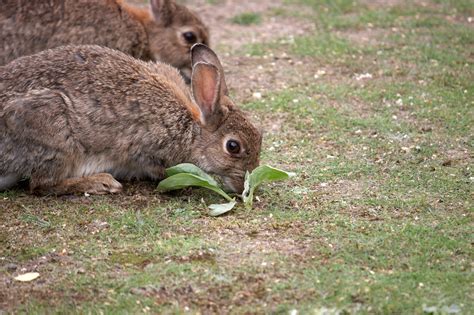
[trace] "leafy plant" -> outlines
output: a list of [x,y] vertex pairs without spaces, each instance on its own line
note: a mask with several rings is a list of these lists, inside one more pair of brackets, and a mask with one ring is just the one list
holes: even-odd
[[252,207],[253,201],[253,195],[255,190],[259,185],[265,181],[274,181],[283,180],[296,175],[295,173],[283,171],[267,165],[262,165],[253,170],[250,174],[247,171],[244,186],[244,190],[242,196],[243,201],[248,207]]
[[[225,213],[233,209],[237,202],[221,189],[216,180],[195,165],[188,163],[183,163],[166,169],[166,176],[169,176],[160,182],[157,188],[160,191],[168,191],[180,189],[191,186],[201,187],[209,189],[219,194],[230,202],[222,204],[210,204],[210,216],[217,216]],[[248,207],[252,208],[254,190],[264,181],[273,181],[286,179],[294,175],[294,173],[286,172],[266,165],[258,167],[251,172],[246,174],[244,186],[244,191],[241,197],[244,203]]]
[[235,200],[232,198],[220,188],[218,183],[209,175],[193,164],[187,163],[183,163],[166,169],[165,173],[168,177],[160,182],[158,186],[158,190],[163,191],[168,191],[180,189],[191,186],[203,187],[214,191],[222,196],[229,201]]
[[209,205],[209,208],[212,210],[208,213],[212,216],[218,216],[227,212],[233,209],[237,202],[235,201],[230,201],[232,202],[221,204],[213,204]]

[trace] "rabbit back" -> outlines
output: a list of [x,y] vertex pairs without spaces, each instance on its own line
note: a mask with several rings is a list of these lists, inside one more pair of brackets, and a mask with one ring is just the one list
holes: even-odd
[[12,174],[22,177],[38,177],[39,182],[48,177],[53,181],[59,178],[82,176],[107,171],[120,178],[141,177],[151,174],[160,175],[160,167],[165,167],[182,160],[188,155],[195,132],[190,114],[185,105],[192,100],[178,71],[165,64],[142,62],[117,51],[97,46],[67,46],[18,59],[0,69],[0,154],[4,157],[0,162],[0,177]]
[[71,44],[94,44],[108,47],[122,51],[141,59],[147,60],[151,58],[149,54],[147,35],[143,25],[135,19],[114,0],[93,1],[89,0],[4,0],[0,12],[0,38],[3,48],[0,52],[0,66],[12,60],[21,56],[34,54],[46,49]]

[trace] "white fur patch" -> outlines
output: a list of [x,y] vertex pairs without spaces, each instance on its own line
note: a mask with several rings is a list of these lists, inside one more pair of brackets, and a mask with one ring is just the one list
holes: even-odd
[[74,172],[74,177],[82,177],[91,175],[104,172],[111,172],[114,167],[114,163],[110,159],[103,155],[97,156],[89,156],[83,161],[79,164]]
[[73,177],[82,177],[104,172],[109,173],[113,176],[118,179],[130,179],[134,178],[141,179],[147,178],[149,175],[147,171],[140,165],[134,164],[130,164],[126,165],[120,164],[112,160],[111,158],[104,155],[100,155],[96,156],[90,156],[80,163],[74,172]]

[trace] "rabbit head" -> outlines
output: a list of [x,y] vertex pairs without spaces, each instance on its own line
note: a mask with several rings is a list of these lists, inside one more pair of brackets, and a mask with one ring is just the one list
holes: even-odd
[[178,4],[173,0],[151,0],[150,3],[152,15],[152,19],[145,25],[149,39],[150,50],[153,58],[172,65],[180,70],[182,75],[189,79],[191,75],[191,64],[190,51],[193,44],[201,43],[209,46],[209,32],[207,28],[196,14],[184,6]]
[[195,44],[191,51],[193,67],[191,85],[193,93],[195,107],[190,110],[193,117],[200,126],[200,133],[193,147],[191,160],[205,171],[218,176],[227,190],[240,193],[243,191],[245,174],[258,166],[262,140],[261,133],[244,113],[234,103],[229,96],[221,63],[215,53],[204,44]]

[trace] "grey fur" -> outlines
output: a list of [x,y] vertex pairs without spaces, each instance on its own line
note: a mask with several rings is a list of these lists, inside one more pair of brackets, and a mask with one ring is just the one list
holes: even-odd
[[209,36],[207,28],[202,22],[197,15],[182,5],[176,4],[174,0],[152,0],[149,8],[142,8],[130,5],[121,0],[0,0],[0,65],[3,65],[19,57],[33,54],[44,50],[66,45],[76,45],[93,44],[112,48],[146,61],[151,60],[162,61],[180,69],[184,72],[191,72],[190,55],[190,49],[193,43],[187,43],[181,33],[192,31],[195,35],[197,42],[208,44]]

